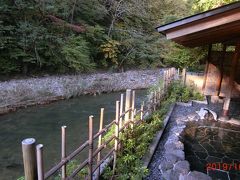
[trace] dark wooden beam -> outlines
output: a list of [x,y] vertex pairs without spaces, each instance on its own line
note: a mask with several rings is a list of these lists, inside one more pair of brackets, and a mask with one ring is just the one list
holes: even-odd
[[179,26],[173,29],[168,30],[166,33],[167,40],[168,39],[172,39],[184,36],[190,34],[201,32],[206,30],[210,30],[210,29],[219,27],[232,23],[236,22],[240,20],[240,14],[239,9],[235,9],[235,10],[229,12],[223,13],[225,14],[220,14],[217,16],[207,18],[200,21],[196,21],[189,24],[186,24],[182,26]]
[[224,66],[224,61],[226,53],[226,49],[227,47],[224,43],[223,45],[220,59],[220,68],[219,66],[220,70],[220,77],[219,77],[216,90],[217,90],[217,96],[219,96],[221,91],[221,86],[223,78],[224,71],[224,67],[223,64]]
[[209,64],[211,60],[212,45],[213,44],[210,44],[208,50],[208,56],[206,62],[204,76],[203,84],[202,88],[202,92],[204,93],[206,85],[207,78],[209,66]]
[[160,32],[164,34],[165,34],[165,30],[166,31],[173,28],[194,22],[194,21],[198,21],[203,19],[207,19],[207,18],[221,14],[223,14],[225,12],[230,11],[236,9],[240,7],[240,3],[238,2],[230,4],[229,4],[215,9],[200,13],[196,15],[190,16],[176,21],[157,27],[156,29]]

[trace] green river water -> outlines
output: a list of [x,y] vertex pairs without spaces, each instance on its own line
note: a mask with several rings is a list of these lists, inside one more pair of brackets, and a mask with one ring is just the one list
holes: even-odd
[[[32,137],[36,139],[38,143],[44,144],[44,159],[45,169],[48,169],[60,160],[61,136],[61,125],[67,125],[67,153],[71,152],[75,149],[82,143],[86,141],[88,136],[88,115],[94,115],[94,133],[97,132],[99,125],[99,118],[100,108],[105,108],[105,114],[104,123],[105,125],[109,123],[114,119],[115,107],[115,101],[120,99],[120,92],[116,93],[105,94],[98,96],[81,96],[77,98],[57,102],[49,105],[32,107],[2,116],[0,116],[0,125],[1,129],[0,134],[0,180],[7,180],[16,179],[23,175],[23,169],[21,145],[21,141],[26,138]],[[145,100],[147,91],[145,90],[136,90],[136,106],[139,107],[142,101]],[[81,155],[80,159],[86,158],[86,152]]]

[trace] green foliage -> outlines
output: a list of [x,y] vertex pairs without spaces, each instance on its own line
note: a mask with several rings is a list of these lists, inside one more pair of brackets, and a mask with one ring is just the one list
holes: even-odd
[[238,0],[210,0],[212,1],[206,0],[194,0],[193,10],[196,12],[200,12],[215,8],[231,3],[236,2],[238,2]]
[[85,71],[89,71],[93,70],[95,65],[93,65],[95,64],[90,62],[90,51],[88,47],[88,43],[80,36],[74,36],[70,37],[66,45],[63,46],[63,55],[64,53],[66,60],[67,65],[68,63],[68,67],[75,71],[80,72]]
[[[168,66],[196,68],[200,64],[197,62],[204,57],[206,51],[201,49],[187,49],[169,42],[153,29],[158,25],[168,23],[200,11],[206,10],[221,5],[236,1],[234,0],[215,0],[211,1],[203,0],[166,0],[162,1],[156,0],[132,0],[122,1],[118,0],[114,1],[110,0],[69,0],[39,1],[17,0],[13,1],[5,0],[1,0],[0,13],[0,74],[8,74],[21,73],[28,74],[42,72],[53,72],[57,73],[90,71],[96,68],[111,68],[119,70],[123,70],[127,68],[142,68],[142,69]],[[86,31],[81,33],[76,31],[76,27],[85,29]]]
[[181,69],[187,67],[191,68],[198,67],[199,65],[199,61],[206,57],[207,52],[206,49],[202,48],[196,48],[192,49],[186,48],[182,46],[176,44],[172,42],[166,42],[166,46],[163,52],[162,57],[167,65],[176,67]]
[[[67,176],[70,176],[74,170],[76,170],[79,166],[79,162],[77,160],[74,160],[70,161],[67,165],[67,169],[66,167],[67,171]],[[86,167],[82,169],[75,177],[75,178],[80,179],[84,179],[88,173],[87,169]],[[61,180],[62,178],[61,179],[61,174],[59,174],[53,178],[55,179],[53,180]]]
[[16,179],[18,180],[25,180],[25,177],[23,176],[18,178]]
[[119,49],[120,43],[118,41],[114,40],[110,40],[112,39],[109,40],[104,44],[100,46],[101,49],[104,54],[104,58],[107,60],[109,60],[116,66],[120,65],[119,64],[118,55],[120,53]]
[[172,82],[171,87],[170,85],[168,93],[169,99],[175,100],[173,101],[188,102],[190,100],[203,100],[204,98],[204,96],[199,93],[194,86],[194,85],[189,86],[185,86],[179,81],[177,81],[173,83]]
[[[112,168],[108,167],[104,172],[103,177],[105,179],[109,179],[112,177],[115,179],[123,180],[128,179],[134,180],[137,179],[141,179],[148,174],[148,169],[143,166],[141,159],[146,153],[151,142],[157,131],[159,131],[163,126],[163,115],[160,110],[154,112],[149,118],[144,121],[139,125],[134,127],[133,129],[129,128],[120,135],[120,139],[122,143],[122,150],[118,154],[116,169],[115,174],[113,174]],[[114,128],[112,128],[109,133],[105,135],[104,139],[108,139],[114,132]]]

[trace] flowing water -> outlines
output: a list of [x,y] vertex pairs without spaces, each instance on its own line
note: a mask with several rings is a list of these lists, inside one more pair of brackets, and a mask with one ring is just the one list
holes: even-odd
[[[21,141],[26,138],[32,137],[36,139],[38,143],[44,144],[44,153],[45,169],[48,169],[60,160],[61,136],[61,125],[67,125],[67,153],[71,152],[75,149],[82,143],[86,141],[88,136],[88,115],[94,115],[94,133],[97,132],[99,125],[99,118],[100,108],[105,108],[104,121],[105,125],[110,123],[114,119],[115,109],[115,101],[120,99],[120,92],[116,93],[105,94],[98,96],[81,96],[77,98],[57,102],[53,104],[42,106],[38,106],[20,110],[16,112],[2,116],[0,116],[0,125],[1,129],[0,134],[0,180],[7,180],[16,179],[23,175],[23,168],[21,146]],[[145,100],[147,91],[145,90],[136,90],[136,106],[140,107],[141,102]],[[81,155],[86,157],[86,154]]]

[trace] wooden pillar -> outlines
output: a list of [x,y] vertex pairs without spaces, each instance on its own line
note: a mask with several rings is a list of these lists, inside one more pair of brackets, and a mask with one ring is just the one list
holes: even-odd
[[208,55],[205,68],[204,77],[202,89],[203,94],[204,93],[206,85],[207,79],[207,77],[209,66],[211,59],[212,45],[213,44],[209,45],[208,51]]
[[230,72],[229,79],[229,90],[224,101],[222,116],[227,117],[228,117],[230,103],[233,89],[234,89],[234,83],[236,71],[238,63],[238,62],[240,55],[240,43],[239,41],[236,45],[234,55],[232,60]]
[[126,91],[126,95],[125,108],[125,112],[128,112],[125,114],[124,123],[125,123],[129,121],[130,115],[130,111],[127,110],[130,110],[131,106],[130,108],[131,103],[130,105],[131,101],[131,89],[127,89]]
[[223,78],[224,72],[224,61],[226,53],[226,47],[227,47],[225,43],[222,48],[222,50],[220,60],[220,76],[218,80],[217,85],[216,92],[217,90],[216,95],[219,96],[221,91],[221,86]]
[[182,81],[185,86],[186,84],[186,68],[183,68],[182,73]]
[[[66,156],[66,130],[67,126],[62,126],[61,129],[61,156],[62,160],[64,160]],[[66,167],[68,166],[64,165],[62,167],[62,178],[63,180],[65,179],[67,175],[65,174],[67,174],[66,169]]]
[[22,146],[23,158],[24,168],[25,180],[33,180],[37,179],[37,171],[36,154],[36,147],[35,149],[36,144],[35,144],[36,142],[34,138],[27,138],[29,139],[24,139],[22,142]]

